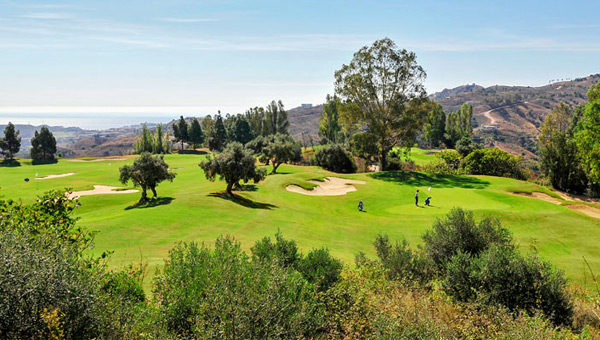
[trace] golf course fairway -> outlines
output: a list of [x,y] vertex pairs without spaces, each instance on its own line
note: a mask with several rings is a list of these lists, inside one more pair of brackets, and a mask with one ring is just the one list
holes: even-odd
[[[152,206],[134,207],[141,193],[105,194],[79,197],[81,206],[75,213],[80,218],[79,225],[96,232],[94,254],[113,250],[110,266],[119,267],[142,260],[148,263],[149,281],[176,242],[187,241],[212,243],[219,235],[232,234],[247,250],[258,240],[281,231],[285,238],[295,240],[302,251],[325,246],[348,265],[353,265],[354,255],[360,251],[374,257],[373,241],[378,233],[388,234],[392,240],[407,239],[412,247],[420,245],[422,234],[431,227],[434,220],[445,215],[454,207],[472,210],[477,218],[486,215],[497,217],[513,234],[522,252],[537,251],[540,257],[565,271],[570,279],[584,283],[584,257],[595,273],[600,273],[600,221],[564,206],[529,197],[515,196],[513,192],[550,191],[530,182],[487,176],[451,176],[412,172],[389,172],[343,175],[329,172],[317,167],[282,165],[276,175],[270,175],[260,184],[247,184],[234,201],[224,196],[225,183],[221,181],[209,182],[198,165],[204,155],[166,155],[165,160],[177,175],[172,183],[164,182],[157,187],[159,198]],[[95,185],[132,188],[119,183],[119,166],[132,163],[133,157],[95,161],[74,161],[62,159],[56,164],[32,166],[30,160],[21,160],[21,166],[0,168],[0,196],[4,199],[22,200],[26,204],[32,202],[36,196],[48,190],[70,188],[74,191],[92,190]],[[310,196],[287,191],[286,186],[293,184],[309,189],[316,184],[307,181],[327,177],[339,177],[367,182],[356,186],[356,190],[340,196]],[[420,203],[428,196],[432,197],[431,207],[415,207],[414,194],[416,189],[421,189]],[[38,177],[62,174],[72,175],[51,177],[45,180],[32,180]],[[357,205],[362,199],[366,212],[358,212]]]

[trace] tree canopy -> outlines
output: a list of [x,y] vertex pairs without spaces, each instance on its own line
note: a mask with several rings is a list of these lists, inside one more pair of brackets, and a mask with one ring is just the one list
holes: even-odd
[[321,137],[326,139],[329,143],[335,143],[340,142],[341,137],[341,128],[338,121],[338,108],[340,101],[338,97],[334,95],[334,96],[327,95],[326,102],[323,106],[323,113],[321,117],[318,133]]
[[227,184],[226,193],[232,197],[233,195],[232,189],[242,181],[246,183],[252,179],[256,184],[266,176],[266,170],[257,168],[255,159],[250,150],[244,149],[241,143],[233,142],[227,145],[221,154],[213,155],[209,155],[206,161],[200,162],[199,165],[203,170],[207,179],[213,182],[218,175],[220,180],[225,180]]
[[202,144],[204,141],[205,136],[200,123],[195,117],[190,124],[188,132],[189,142],[193,144],[193,148],[195,149],[197,145]]
[[554,107],[545,119],[540,131],[539,140],[539,150],[542,170],[549,178],[551,183],[555,188],[569,192],[580,194],[585,193],[588,181],[580,162],[577,144],[573,135],[577,122],[574,109],[563,103]]
[[591,87],[587,94],[588,99],[583,116],[578,126],[578,131],[575,137],[579,151],[579,155],[584,169],[589,179],[596,183],[600,183],[600,82]]
[[426,119],[427,113],[423,105],[426,100],[426,94],[423,83],[426,76],[425,71],[416,63],[416,55],[403,49],[399,50],[391,39],[387,38],[375,42],[370,46],[365,46],[355,53],[351,62],[335,72],[335,92],[341,98],[340,114],[346,116],[344,120],[348,124],[357,124],[365,128],[367,133],[374,135],[378,141],[379,157],[382,171],[386,169],[387,153],[395,146],[400,145],[410,148],[414,143],[417,133],[422,129]]
[[210,151],[222,151],[227,141],[227,135],[225,127],[223,121],[222,117],[219,112],[215,119],[215,122],[210,135],[208,143]]
[[35,130],[34,136],[31,140],[31,146],[30,154],[31,158],[35,161],[49,161],[54,160],[54,156],[57,151],[56,142],[55,138],[46,126],[41,128],[39,133]]
[[179,121],[173,124],[174,135],[175,139],[176,142],[181,143],[181,150],[183,150],[184,141],[185,142],[189,142],[188,125],[186,121],[183,116],[180,116],[180,117]]
[[275,102],[274,100],[265,108],[265,115],[266,123],[265,125],[267,134],[278,134],[276,133],[287,134],[288,132],[289,124],[287,112],[285,111],[284,106],[281,100]]
[[14,160],[14,155],[20,150],[21,142],[21,137],[19,137],[20,130],[15,130],[15,127],[10,121],[6,127],[5,126],[4,133],[4,137],[0,139],[0,148],[4,156],[5,160],[10,161]]
[[293,161],[297,161],[300,160],[302,151],[300,146],[289,134],[275,134],[262,150],[262,158],[270,162],[273,166],[271,174],[276,174],[277,169],[281,164]]
[[176,175],[176,174],[168,171],[168,164],[164,162],[164,155],[154,156],[150,153],[144,152],[134,161],[133,165],[126,165],[120,168],[120,182],[125,185],[131,180],[136,187],[141,187],[142,191],[142,195],[139,203],[143,203],[147,201],[147,188],[152,191],[154,198],[158,197],[157,196],[156,188],[160,182],[167,180],[172,182]]

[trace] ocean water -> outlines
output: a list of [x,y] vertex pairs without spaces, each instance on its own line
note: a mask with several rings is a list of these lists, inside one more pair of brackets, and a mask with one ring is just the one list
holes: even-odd
[[77,127],[88,130],[102,130],[146,123],[166,123],[178,118],[180,115],[173,115],[150,113],[146,114],[140,113],[130,114],[132,113],[123,113],[121,114],[112,112],[110,113],[84,114],[33,114],[29,113],[25,114],[8,114],[0,113],[0,125],[4,125],[11,121],[14,124],[28,124],[36,126],[41,125],[72,127]]

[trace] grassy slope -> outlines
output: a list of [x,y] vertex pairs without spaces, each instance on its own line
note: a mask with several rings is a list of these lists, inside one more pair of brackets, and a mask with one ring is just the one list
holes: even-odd
[[[139,194],[103,195],[82,197],[78,214],[81,218],[80,224],[98,232],[95,251],[113,250],[112,265],[119,266],[143,259],[149,263],[151,276],[163,260],[174,243],[182,240],[212,243],[218,235],[233,234],[247,250],[259,238],[273,235],[279,228],[286,238],[294,239],[304,251],[324,245],[348,264],[352,264],[354,253],[361,251],[373,256],[372,241],[377,233],[388,233],[393,240],[405,237],[414,247],[421,242],[420,237],[430,227],[435,218],[443,215],[456,205],[475,211],[476,215],[492,214],[499,217],[505,226],[510,228],[524,251],[535,245],[542,257],[564,269],[569,277],[579,280],[583,279],[582,255],[586,257],[596,273],[600,272],[600,222],[564,207],[534,199],[508,194],[507,190],[531,191],[538,189],[535,184],[508,179],[483,176],[458,177],[430,175],[419,173],[358,174],[343,176],[367,181],[367,185],[357,185],[359,190],[344,196],[320,197],[299,195],[285,190],[287,184],[331,175],[320,168],[281,165],[280,174],[269,176],[252,190],[240,194],[253,202],[240,204],[211,194],[224,190],[224,182],[208,182],[197,164],[203,157],[195,155],[167,155],[166,160],[178,175],[173,183],[163,183],[158,188],[159,196],[174,198],[170,204],[147,208],[127,209],[139,199]],[[75,190],[90,189],[93,184],[118,185],[118,167],[131,161],[73,162],[62,160],[58,164],[33,166],[25,162],[18,168],[0,168],[0,194],[7,198],[20,198],[29,203],[41,192],[55,188],[71,187]],[[431,185],[432,207],[418,208],[414,206],[414,192],[418,187],[424,194]],[[74,176],[45,180],[32,180],[27,183],[22,179],[75,171]],[[366,213],[359,213],[356,208],[359,199],[365,203]]]

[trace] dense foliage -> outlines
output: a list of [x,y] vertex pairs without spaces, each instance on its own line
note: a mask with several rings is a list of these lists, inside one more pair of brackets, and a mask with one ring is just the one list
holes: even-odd
[[462,166],[466,173],[474,175],[487,175],[513,178],[523,180],[527,178],[527,176],[523,168],[520,157],[513,156],[509,153],[497,148],[489,148],[485,149],[477,149],[464,158]]
[[339,123],[339,115],[338,108],[340,104],[340,101],[338,97],[334,95],[334,96],[327,95],[326,99],[326,103],[323,104],[323,113],[321,117],[320,122],[318,133],[320,137],[324,139],[328,143],[337,143],[342,142],[343,136],[341,132],[341,127]]
[[134,142],[134,147],[133,154],[140,154],[144,152],[158,154],[164,154],[170,152],[170,145],[169,136],[168,132],[163,131],[163,127],[162,124],[157,124],[154,136],[151,131],[147,128],[146,124],[143,124],[141,132]]
[[582,167],[578,148],[574,135],[580,115],[568,105],[561,103],[552,109],[546,118],[541,128],[539,139],[539,150],[541,161],[542,170],[548,177],[552,186],[558,189],[578,194],[584,194],[590,184],[586,175]]
[[315,158],[316,164],[330,171],[341,173],[356,173],[357,167],[351,154],[340,144],[335,144],[318,149],[315,153]]
[[144,294],[141,288],[141,272],[137,270],[114,272],[108,271],[103,258],[91,258],[83,252],[91,246],[92,235],[76,227],[72,212],[78,205],[77,201],[68,200],[62,191],[54,191],[40,196],[34,204],[27,206],[13,202],[0,201],[0,279],[2,283],[0,290],[0,338],[7,339],[87,339],[96,338],[117,339],[137,337],[141,329],[134,330],[148,314]]
[[588,98],[588,103],[586,104],[583,116],[578,124],[578,130],[575,136],[582,165],[589,179],[596,184],[600,183],[600,82],[591,87],[587,94]]

